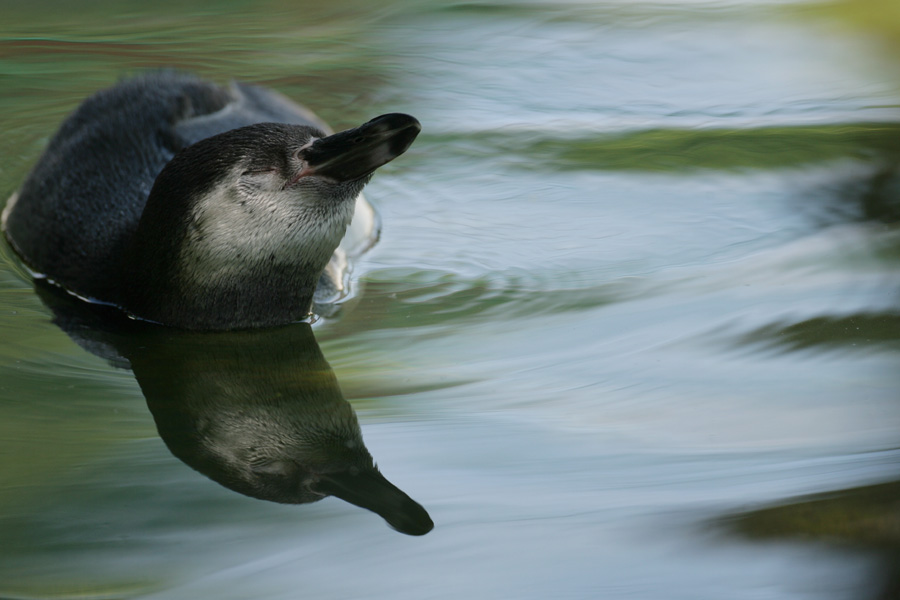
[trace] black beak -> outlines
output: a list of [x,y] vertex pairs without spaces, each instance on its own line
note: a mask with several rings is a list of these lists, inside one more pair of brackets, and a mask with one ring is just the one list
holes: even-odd
[[355,473],[349,472],[332,473],[320,476],[320,480],[313,486],[316,492],[335,496],[347,502],[374,512],[383,517],[391,527],[400,532],[410,535],[424,535],[433,529],[434,523],[424,508],[395,486],[373,468],[361,470]]
[[340,181],[351,181],[368,176],[378,168],[404,153],[416,138],[421,129],[419,121],[408,115],[397,113],[381,115],[356,128],[344,131],[316,140],[312,145],[301,152],[301,156],[307,163],[301,176],[317,175]]

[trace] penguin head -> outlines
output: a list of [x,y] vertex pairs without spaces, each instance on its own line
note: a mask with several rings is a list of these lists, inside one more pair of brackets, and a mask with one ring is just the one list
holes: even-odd
[[[421,130],[420,122],[408,115],[388,113],[350,130],[329,135],[311,126],[263,123],[235,129],[200,141],[182,150],[159,172],[150,194],[135,235],[128,269],[136,280],[125,307],[135,316],[159,322],[197,328],[235,328],[296,320],[307,314],[316,282],[342,239],[353,216],[355,201],[375,170],[405,152]],[[163,291],[169,299],[165,302],[158,300]]]
[[316,204],[355,199],[375,170],[405,152],[419,133],[421,126],[415,118],[402,114],[387,114],[376,118],[358,127],[330,135],[311,127],[263,123],[227,132],[200,147],[198,153],[211,150],[215,153],[220,144],[228,144],[228,150],[220,158],[212,155],[213,170],[226,184],[230,173],[239,196],[249,200],[258,196],[279,195],[284,192],[296,201]]
[[260,123],[232,130],[200,141],[184,149],[173,158],[156,178],[147,209],[163,201],[169,208],[180,199],[190,207],[219,202],[221,209],[226,210],[228,200],[244,207],[249,203],[271,203],[279,200],[296,205],[326,206],[331,203],[355,199],[375,170],[405,152],[419,133],[421,126],[415,118],[402,114],[386,114],[357,127],[330,136],[315,127],[274,123]]

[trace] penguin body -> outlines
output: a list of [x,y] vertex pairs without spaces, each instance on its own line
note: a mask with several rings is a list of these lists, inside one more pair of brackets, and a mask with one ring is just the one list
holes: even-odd
[[333,135],[315,115],[278,94],[262,88],[240,84],[222,87],[186,74],[164,71],[127,80],[88,99],[64,122],[17,194],[10,199],[3,215],[4,231],[12,246],[34,272],[84,299],[118,306],[136,318],[189,329],[214,330],[270,326],[306,319],[317,288],[325,295],[338,293],[343,285],[340,266],[346,262],[346,254],[368,246],[376,235],[374,213],[360,193],[375,169],[403,153],[421,129],[417,121],[408,115],[386,114],[354,129]]

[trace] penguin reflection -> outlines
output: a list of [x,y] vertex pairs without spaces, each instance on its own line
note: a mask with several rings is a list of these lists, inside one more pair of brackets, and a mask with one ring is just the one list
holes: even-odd
[[162,439],[175,456],[204,475],[230,489],[252,497],[282,503],[310,503],[331,495],[379,514],[396,530],[411,535],[423,535],[434,527],[426,510],[381,475],[363,442],[355,412],[342,395],[334,373],[322,355],[309,324],[300,323],[276,329],[213,333],[194,333],[130,322],[126,331],[111,332],[105,319],[104,331],[86,325],[84,318],[74,318],[69,311],[83,308],[43,285],[42,296],[55,311],[58,323],[77,343],[109,359],[115,353],[127,359],[145,396]]

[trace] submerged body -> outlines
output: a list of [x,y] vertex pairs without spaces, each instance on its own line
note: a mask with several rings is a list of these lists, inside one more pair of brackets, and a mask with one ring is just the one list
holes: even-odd
[[63,124],[18,193],[10,199],[3,216],[4,230],[11,244],[33,271],[85,299],[117,305],[135,317],[189,329],[231,329],[275,325],[304,319],[309,313],[314,292],[327,293],[341,289],[340,265],[346,252],[365,247],[375,235],[374,213],[360,194],[375,169],[404,152],[419,131],[418,121],[405,115],[384,115],[356,129],[334,135],[310,112],[271,91],[238,83],[224,88],[182,73],[160,72],[128,80],[85,101]]

